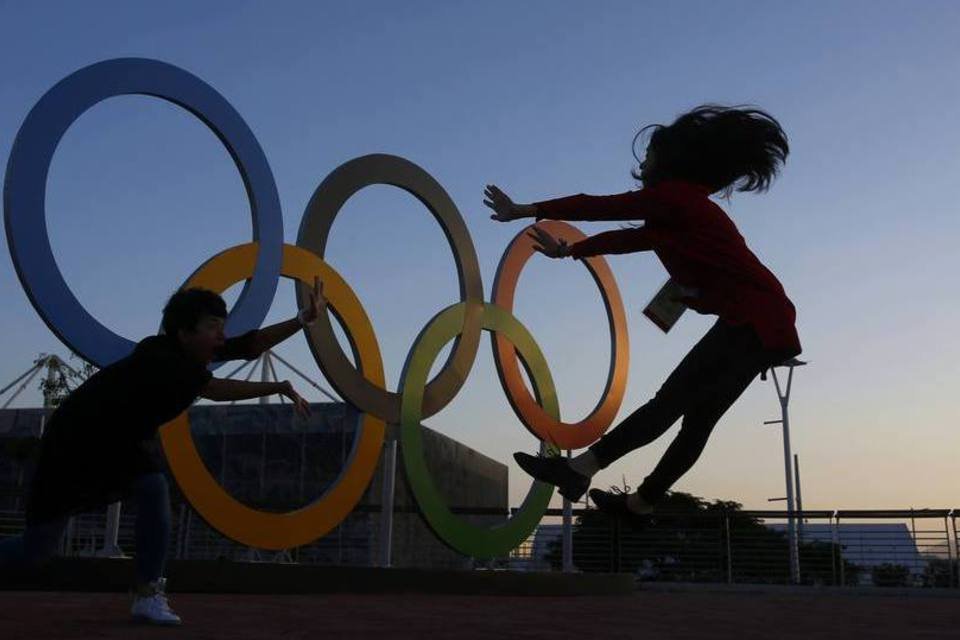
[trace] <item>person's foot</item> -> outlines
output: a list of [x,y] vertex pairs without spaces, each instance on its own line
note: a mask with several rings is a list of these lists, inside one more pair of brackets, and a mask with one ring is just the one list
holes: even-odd
[[161,577],[154,581],[138,587],[131,610],[131,616],[135,621],[158,625],[181,625],[181,619],[170,608],[165,593],[166,578]]
[[599,510],[612,518],[619,519],[630,526],[636,528],[644,528],[650,525],[652,521],[651,514],[653,510],[653,506],[638,500],[629,500],[634,494],[623,492],[610,492],[592,488],[589,493],[590,498]]
[[566,458],[534,456],[521,452],[517,452],[513,456],[519,466],[527,473],[536,479],[556,486],[562,496],[573,502],[578,502],[590,486],[590,478],[573,470]]

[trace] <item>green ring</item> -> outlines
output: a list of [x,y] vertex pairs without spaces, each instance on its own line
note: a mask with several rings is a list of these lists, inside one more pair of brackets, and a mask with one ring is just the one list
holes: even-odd
[[[408,480],[425,519],[438,537],[457,551],[475,558],[488,558],[506,555],[528,537],[543,517],[553,493],[553,486],[537,481],[533,483],[518,513],[503,524],[488,528],[469,524],[452,512],[435,484],[426,464],[420,426],[424,393],[428,374],[441,349],[463,330],[466,304],[461,302],[450,306],[436,315],[421,332],[408,355],[401,378],[400,434],[403,460]],[[533,384],[536,395],[547,414],[559,421],[559,407],[555,388],[546,360],[529,331],[509,312],[493,304],[483,303],[482,329],[504,334],[516,348]],[[541,443],[541,452],[550,455],[559,455],[559,449]]]

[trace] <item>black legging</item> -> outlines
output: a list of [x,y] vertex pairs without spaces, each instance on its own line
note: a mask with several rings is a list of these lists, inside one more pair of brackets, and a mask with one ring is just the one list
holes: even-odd
[[682,428],[655,468],[646,478],[638,490],[646,502],[655,503],[698,459],[712,430],[721,417],[766,366],[769,355],[763,348],[754,330],[748,325],[732,326],[719,319],[680,362],[652,399],[631,414],[590,448],[603,469],[626,454],[655,440],[683,416]]

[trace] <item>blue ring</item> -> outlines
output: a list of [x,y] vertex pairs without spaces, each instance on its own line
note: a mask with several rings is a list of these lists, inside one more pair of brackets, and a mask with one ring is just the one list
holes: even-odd
[[119,95],[138,94],[162,98],[184,108],[204,122],[224,144],[236,164],[245,185],[251,207],[253,238],[260,246],[256,267],[228,318],[226,326],[227,335],[236,335],[260,326],[272,303],[281,272],[283,236],[281,208],[276,184],[264,152],[244,120],[222,95],[197,77],[178,67],[150,59],[124,58],[100,62],[74,72],[56,84],[32,108],[15,138],[6,172],[3,196],[7,239],[17,274],[30,300],[49,328],[71,349],[101,368],[129,354],[136,344],[110,330],[90,315],[70,290],[56,264],[49,241],[45,217],[45,193],[49,167],[57,145],[69,126],[85,111],[102,100]]

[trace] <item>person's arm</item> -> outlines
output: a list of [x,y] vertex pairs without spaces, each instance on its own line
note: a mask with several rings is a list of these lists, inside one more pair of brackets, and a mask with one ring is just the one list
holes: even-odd
[[490,218],[501,222],[527,218],[575,221],[626,220],[660,220],[667,217],[667,207],[656,187],[647,188],[618,194],[601,196],[581,194],[527,204],[515,204],[506,194],[494,185],[488,185],[485,191],[486,198],[483,203],[496,212]]
[[293,403],[297,411],[302,415],[309,415],[310,411],[308,403],[294,390],[292,385],[289,381],[275,382],[256,382],[217,378],[213,377],[206,384],[200,392],[201,397],[216,401],[232,401],[256,398],[278,394],[289,398]]
[[216,362],[220,362],[232,360],[254,360],[260,356],[261,352],[257,350],[256,339],[257,330],[252,330],[243,334],[231,338],[227,338],[222,346],[215,350],[213,360]]
[[620,229],[599,233],[575,243],[569,247],[569,255],[576,259],[605,254],[620,254],[653,250],[654,246],[649,230],[645,227],[636,228]]
[[280,382],[258,382],[227,379],[212,377],[203,388],[200,395],[204,398],[216,401],[233,401],[257,398],[292,391],[292,387],[288,381]]
[[259,357],[263,353],[298,332],[302,327],[315,321],[321,312],[325,309],[326,301],[324,297],[322,284],[318,276],[314,279],[314,286],[309,303],[294,318],[259,329],[250,331],[234,338],[227,339],[222,347],[216,351],[214,360],[219,361],[239,359],[253,360]]
[[532,205],[536,211],[535,220],[544,219],[574,221],[648,220],[663,218],[667,208],[652,188],[646,188],[612,195],[597,195],[579,194],[537,202]]
[[291,319],[268,326],[255,331],[252,341],[252,349],[257,354],[256,357],[298,332],[303,326],[298,316]]
[[643,227],[614,230],[596,234],[569,246],[564,240],[557,240],[546,231],[538,227],[534,227],[529,234],[535,241],[534,249],[547,256],[553,258],[573,257],[578,259],[603,254],[618,254],[651,250],[654,248],[653,240],[650,229]]
[[219,362],[233,360],[254,360],[261,356],[263,352],[286,339],[298,331],[302,326],[299,317],[256,330],[252,330],[238,336],[226,339],[223,345],[214,352],[213,360]]

